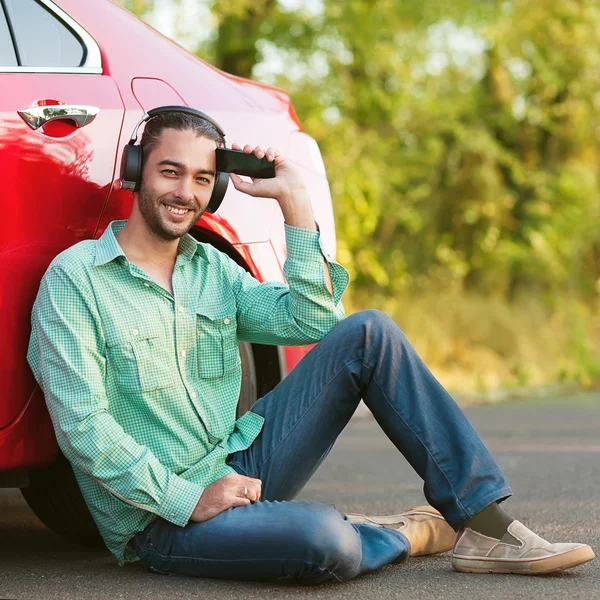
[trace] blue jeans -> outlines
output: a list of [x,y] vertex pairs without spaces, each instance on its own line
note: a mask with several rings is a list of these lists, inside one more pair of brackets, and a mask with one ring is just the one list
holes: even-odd
[[456,530],[487,505],[510,496],[512,492],[496,463],[452,398],[435,379],[395,323],[381,312],[370,310],[354,314],[337,325],[276,388],[256,402],[252,410],[266,418],[262,432],[248,449],[230,455],[227,462],[240,474],[262,479],[262,500],[248,506],[230,509],[207,521],[179,527],[159,518],[135,538],[138,556],[150,569],[165,573],[248,580],[290,580],[312,585],[332,580],[345,581],[393,562],[402,562],[411,554],[408,540],[398,531],[361,524],[352,524],[331,505],[293,500],[321,464],[363,398],[384,432],[422,478],[426,498]]

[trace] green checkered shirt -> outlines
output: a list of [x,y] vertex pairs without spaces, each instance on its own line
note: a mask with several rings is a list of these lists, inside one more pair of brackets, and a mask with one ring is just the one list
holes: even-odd
[[[137,559],[129,540],[158,516],[181,526],[186,525],[205,487],[233,470],[225,462],[228,454],[248,448],[262,429],[263,417],[251,412],[235,420],[241,380],[241,365],[237,340],[266,344],[301,345],[317,342],[345,315],[340,299],[348,283],[348,273],[321,250],[319,233],[286,225],[287,259],[283,268],[288,284],[257,281],[226,255],[188,235],[182,238],[172,280],[172,295],[127,259],[114,236],[126,222],[112,222],[100,239],[81,242],[57,256],[44,275],[34,307],[28,359],[35,376],[43,390],[61,450],[73,466],[74,472],[87,504],[109,549],[114,553],[120,563]],[[328,262],[334,293],[327,291],[323,258]]]

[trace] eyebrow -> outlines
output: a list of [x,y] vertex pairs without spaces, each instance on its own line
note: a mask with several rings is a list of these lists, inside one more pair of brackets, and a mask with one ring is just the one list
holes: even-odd
[[[186,171],[187,169],[184,164],[174,160],[170,159],[164,159],[157,163],[158,166],[173,166],[181,170]],[[206,174],[214,176],[215,174],[213,170],[207,169],[199,169],[194,172],[197,174]]]

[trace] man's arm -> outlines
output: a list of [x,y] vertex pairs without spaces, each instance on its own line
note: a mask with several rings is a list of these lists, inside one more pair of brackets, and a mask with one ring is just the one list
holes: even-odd
[[[279,204],[285,220],[286,240],[288,255],[283,269],[288,285],[268,282],[261,284],[230,260],[227,265],[238,306],[238,335],[242,340],[270,344],[303,344],[317,342],[338,322],[344,318],[344,310],[340,300],[349,280],[347,272],[321,249],[320,237],[306,188],[300,172],[297,167],[271,147],[265,151],[247,145],[242,149],[247,153],[253,152],[259,158],[265,156],[275,163],[276,178],[272,179],[254,179],[251,183],[243,181],[239,176],[231,173],[231,179],[238,190],[253,196],[274,198]],[[234,149],[242,150],[241,145],[232,144]]]
[[[284,218],[286,224],[290,226],[311,231],[318,231],[315,221],[308,193],[304,186],[296,185],[288,195],[283,194],[279,202]],[[333,296],[333,288],[328,263],[324,260],[324,268],[325,282],[328,290]]]
[[[231,285],[237,306],[237,334],[240,341],[277,345],[298,345],[315,343],[321,340],[345,315],[341,299],[349,278],[344,268],[327,257],[320,246],[320,236],[318,232],[285,225],[288,254],[283,269],[287,284],[272,281],[260,282],[224,254],[220,256],[226,280],[223,285]],[[327,261],[331,275],[333,293],[327,289],[325,276],[324,261]]]
[[[276,177],[272,180],[253,180],[252,184],[245,182],[236,174],[229,175],[237,189],[252,196],[270,197],[276,199],[280,206],[286,224],[293,227],[314,231],[318,230],[315,222],[309,195],[302,177],[299,171],[290,161],[285,159],[275,148],[268,148],[265,152],[259,147],[253,148],[248,144],[242,149],[241,145],[234,143],[231,148],[238,150],[242,150],[246,153],[253,153],[259,158],[267,157],[268,160],[275,163]],[[325,260],[324,265],[326,285],[328,290],[334,294],[327,261]]]
[[94,299],[89,287],[59,266],[53,266],[48,271],[42,281],[32,314],[32,331],[28,359],[38,382],[43,389],[60,448],[73,466],[86,473],[124,502],[158,515],[178,525],[186,525],[203,491],[202,486],[187,481],[166,469],[147,447],[139,444],[126,432],[109,413],[104,381],[106,366],[102,328]]

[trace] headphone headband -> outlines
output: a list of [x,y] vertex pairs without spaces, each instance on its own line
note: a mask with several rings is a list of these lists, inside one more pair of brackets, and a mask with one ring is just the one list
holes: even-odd
[[169,105],[154,108],[145,113],[135,127],[128,143],[131,145],[136,144],[138,131],[142,124],[148,121],[154,117],[167,112],[178,112],[202,118],[212,124],[221,136],[225,137],[225,133],[217,122],[205,113],[196,109],[187,106]]

